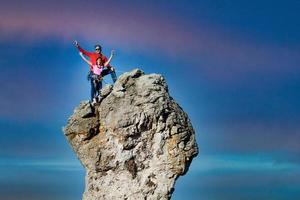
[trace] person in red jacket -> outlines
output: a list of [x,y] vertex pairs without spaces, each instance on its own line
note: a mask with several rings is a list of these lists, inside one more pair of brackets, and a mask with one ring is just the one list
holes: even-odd
[[96,61],[96,65],[93,65],[91,61],[87,60],[84,56],[82,52],[79,53],[83,60],[92,68],[92,72],[90,73],[91,89],[91,99],[90,101],[92,105],[95,105],[96,102],[100,100],[101,96],[102,82],[102,77],[108,74],[109,69],[104,69],[104,67],[107,67],[112,59],[113,56],[115,51],[113,49],[109,58],[104,64],[100,56]]
[[[86,51],[80,47],[77,41],[75,39],[74,44],[78,49],[78,50],[86,56],[89,57],[90,61],[93,64],[91,65],[96,65],[96,61],[100,56],[103,63],[106,63],[108,60],[106,56],[102,54],[102,48],[100,44],[95,45],[95,52],[90,52]],[[112,79],[114,83],[116,82],[117,78],[115,71],[115,69],[110,65],[108,65],[107,68],[109,70],[106,70],[107,74],[111,74]],[[90,66],[90,71],[91,73],[92,69]]]

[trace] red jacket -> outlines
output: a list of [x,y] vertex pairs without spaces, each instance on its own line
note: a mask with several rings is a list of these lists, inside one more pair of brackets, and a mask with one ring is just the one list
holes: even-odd
[[[94,52],[88,52],[83,49],[79,46],[78,47],[79,51],[81,52],[88,57],[89,57],[92,64],[92,65],[96,65],[96,60],[99,59],[97,58],[101,56],[101,58],[104,64],[108,60],[107,57],[102,54],[101,54]],[[90,66],[90,70],[92,71],[92,66]],[[106,66],[109,67],[110,67],[110,65]]]

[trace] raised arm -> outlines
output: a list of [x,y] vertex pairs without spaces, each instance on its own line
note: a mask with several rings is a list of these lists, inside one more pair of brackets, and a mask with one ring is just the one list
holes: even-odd
[[92,63],[84,57],[83,53],[81,51],[79,54],[85,62],[89,64],[90,65],[92,65]]
[[75,47],[77,47],[80,52],[89,57],[94,53],[86,51],[80,47],[78,42],[75,40],[74,43]]
[[104,63],[104,67],[107,67],[112,59],[113,55],[114,57],[115,51],[116,50],[112,50],[111,53],[111,54],[108,60]]

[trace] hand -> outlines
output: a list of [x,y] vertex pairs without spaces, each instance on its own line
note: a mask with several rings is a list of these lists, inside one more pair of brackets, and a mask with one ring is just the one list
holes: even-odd
[[74,44],[77,48],[79,45],[76,39],[74,42]]
[[111,55],[115,55],[115,50],[111,50]]

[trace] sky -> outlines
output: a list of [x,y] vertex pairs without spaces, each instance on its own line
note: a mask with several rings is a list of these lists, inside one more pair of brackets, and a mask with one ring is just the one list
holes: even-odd
[[[0,9],[0,189],[1,199],[10,200],[68,200],[81,199],[84,188],[84,171],[63,134],[62,129],[73,110],[80,102],[89,98],[90,85],[86,80],[88,66],[82,61],[72,43],[76,39],[84,49],[92,51],[95,44],[102,44],[104,55],[108,55],[113,48],[117,52],[111,63],[117,70],[118,75],[135,68],[140,68],[146,73],[160,73],[166,78],[171,95],[188,114],[195,130],[200,152],[191,165],[187,175],[178,179],[172,199],[177,200],[189,199],[194,200],[259,200],[266,199],[279,200],[300,199],[300,193],[300,55],[300,1],[296,0],[281,1],[261,0],[244,1],[238,0],[198,0],[148,1],[144,0],[84,1],[75,0],[45,1],[29,0],[25,1],[3,0]],[[110,77],[106,77],[105,83],[111,83]]]

